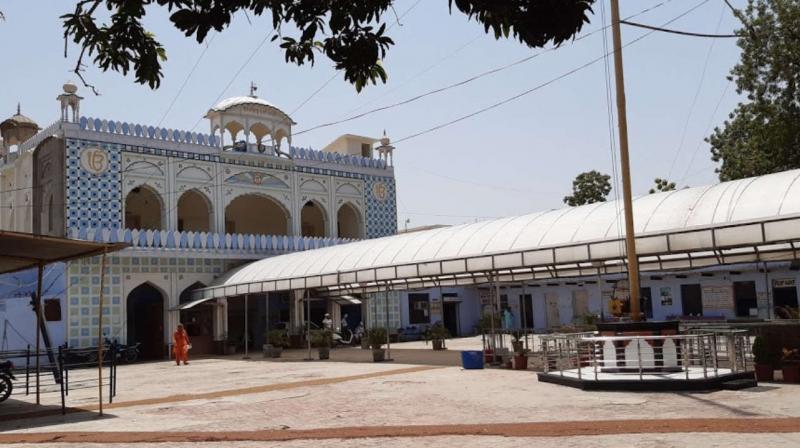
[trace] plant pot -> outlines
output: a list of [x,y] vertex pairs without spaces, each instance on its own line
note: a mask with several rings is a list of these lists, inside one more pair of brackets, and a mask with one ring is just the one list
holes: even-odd
[[263,347],[263,354],[265,358],[280,358],[283,348],[279,346],[274,346],[266,343]]
[[758,381],[774,381],[774,369],[772,365],[766,364],[755,364],[755,368],[756,376]]
[[362,349],[366,350],[371,348],[369,342],[366,338],[362,338],[361,343],[360,341],[361,349]]
[[492,349],[486,349],[484,352],[484,360],[487,365],[493,361],[493,353]]
[[800,364],[791,363],[793,364],[786,364],[782,365],[783,381],[789,383],[800,383]]
[[522,352],[524,343],[520,340],[518,341],[512,341],[512,348],[515,353],[519,353]]
[[376,362],[381,362],[385,360],[385,351],[382,349],[372,349],[373,361]]
[[432,342],[433,350],[444,350],[444,340],[442,339],[433,339]]
[[330,353],[330,347],[318,347],[318,351],[319,357],[320,360],[324,360],[329,359]]
[[528,358],[525,354],[516,354],[513,358],[513,370],[527,370]]

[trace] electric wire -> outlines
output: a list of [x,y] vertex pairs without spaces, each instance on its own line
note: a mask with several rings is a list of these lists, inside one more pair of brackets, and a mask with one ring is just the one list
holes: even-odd
[[194,64],[184,79],[180,87],[174,96],[166,110],[155,127],[160,127],[163,122],[169,114],[188,83],[188,82],[196,70],[217,34],[213,34],[204,47],[202,51],[197,58]]
[[737,38],[742,36],[735,34],[711,34],[681,31],[662,28],[639,23],[622,20],[619,23],[631,26],[656,31],[670,33],[680,35],[696,37],[713,38]]
[[[554,83],[588,67],[602,60],[607,55],[604,55],[589,61],[545,82],[512,96],[470,113],[421,131],[409,135],[393,142],[398,143],[412,139],[444,128],[502,106],[530,94]],[[665,23],[665,25],[676,21],[692,12],[710,0],[704,0],[676,17]],[[649,31],[621,46],[625,48],[640,41],[656,32],[654,31]],[[608,53],[606,54],[613,54],[613,50]]]

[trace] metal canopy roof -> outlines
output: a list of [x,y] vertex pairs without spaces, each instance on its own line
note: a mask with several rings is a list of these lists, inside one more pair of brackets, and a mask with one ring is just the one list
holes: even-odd
[[[314,288],[322,295],[341,295],[356,292],[479,284],[491,281],[519,281],[625,272],[623,209],[620,202],[612,201],[399,235],[263,259],[231,271],[207,288],[198,291],[198,298],[210,299],[251,293]],[[635,232],[642,271],[687,269],[719,264],[796,259],[800,245],[800,169],[765,176],[644,196],[634,199]]]
[[101,243],[16,232],[0,231],[0,274],[24,270],[42,265],[98,255],[117,251],[129,246],[125,243]]

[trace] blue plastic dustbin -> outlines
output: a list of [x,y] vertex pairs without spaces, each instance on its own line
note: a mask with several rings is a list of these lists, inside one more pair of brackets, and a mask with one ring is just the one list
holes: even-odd
[[462,361],[462,365],[464,369],[484,369],[484,362],[483,355],[482,351],[462,351],[461,354]]

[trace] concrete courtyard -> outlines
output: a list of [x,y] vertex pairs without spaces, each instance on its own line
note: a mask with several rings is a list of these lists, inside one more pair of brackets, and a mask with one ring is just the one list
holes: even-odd
[[[34,406],[32,396],[16,395],[0,406],[0,443],[12,446],[203,447],[245,447],[364,446],[451,446],[488,447],[535,446],[600,447],[633,446],[651,447],[692,446],[705,447],[800,446],[800,385],[766,384],[750,390],[704,393],[593,393],[537,382],[535,372],[491,369],[466,371],[456,365],[459,353],[451,347],[470,344],[465,341],[454,341],[447,352],[434,352],[417,343],[394,345],[394,362],[369,363],[369,351],[357,349],[333,349],[330,361],[302,361],[306,351],[288,351],[279,361],[265,360],[256,353],[250,361],[235,357],[198,359],[181,368],[168,361],[119,366],[117,396],[99,417],[96,388],[73,389],[67,402],[71,409],[65,417],[60,414],[58,393],[43,394],[43,406]],[[72,382],[89,381],[96,371],[74,371]]]

